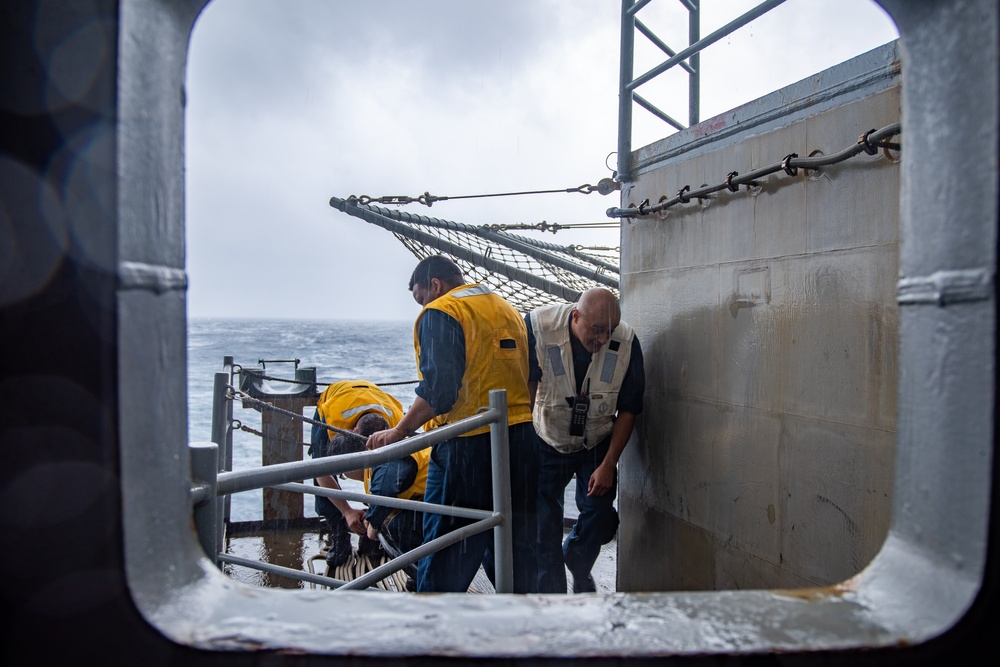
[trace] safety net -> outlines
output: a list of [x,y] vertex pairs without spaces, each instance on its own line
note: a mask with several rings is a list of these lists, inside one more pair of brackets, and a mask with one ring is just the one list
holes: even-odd
[[604,286],[619,294],[619,258],[617,249],[584,249],[575,245],[559,245],[512,233],[496,226],[478,226],[424,216],[370,204],[363,204],[353,198],[344,199],[333,197],[330,201],[331,206],[347,214],[388,230],[419,260],[435,254],[446,254],[459,265],[468,281],[485,284],[522,312],[527,312],[537,307],[558,302],[575,302],[583,291],[592,287]]

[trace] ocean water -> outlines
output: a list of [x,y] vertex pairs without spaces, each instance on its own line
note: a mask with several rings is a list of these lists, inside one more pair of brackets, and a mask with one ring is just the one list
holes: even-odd
[[[327,383],[349,379],[364,379],[376,383],[410,382],[417,380],[413,346],[412,321],[348,321],[193,318],[188,320],[188,439],[192,442],[211,440],[212,394],[215,373],[222,370],[223,357],[234,356],[234,363],[247,368],[259,368],[259,360],[300,359],[299,368],[316,367],[317,383]],[[236,429],[233,439],[233,470],[261,466],[261,442],[258,436]],[[235,521],[259,520],[262,516],[262,493],[258,490],[233,495],[231,519]],[[383,387],[401,402],[405,411],[414,401],[414,383]],[[251,428],[260,431],[260,412],[234,405],[234,418]],[[293,363],[266,362],[267,375],[285,378],[293,377]],[[306,516],[313,516],[311,497],[304,502]],[[304,424],[303,442],[308,442],[309,424]],[[312,418],[312,408],[308,408],[305,415]]]

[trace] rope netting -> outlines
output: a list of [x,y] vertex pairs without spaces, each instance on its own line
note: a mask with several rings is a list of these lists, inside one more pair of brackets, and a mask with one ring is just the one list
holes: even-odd
[[559,245],[515,234],[490,226],[477,226],[413,214],[369,204],[363,205],[356,199],[341,199],[333,197],[330,205],[348,214],[389,230],[418,260],[436,254],[446,254],[456,261],[468,281],[486,284],[523,313],[540,306],[558,302],[575,302],[584,290],[600,286],[606,287],[618,294],[619,280],[619,253],[617,248],[583,248],[573,245]]
[[[589,280],[559,267],[534,259],[502,245],[492,245],[478,237],[451,230],[436,230],[440,237],[455,243],[464,243],[479,253],[497,260],[507,265],[527,271],[568,288],[578,294],[589,288],[600,285],[595,281]],[[493,272],[470,261],[457,257],[452,257],[461,268],[468,281],[486,284],[521,312],[527,312],[537,307],[564,300],[564,293],[553,294],[540,288],[531,286],[514,279],[510,275]],[[437,249],[397,234],[393,235],[419,260],[438,253]],[[576,297],[566,300],[575,301]]]

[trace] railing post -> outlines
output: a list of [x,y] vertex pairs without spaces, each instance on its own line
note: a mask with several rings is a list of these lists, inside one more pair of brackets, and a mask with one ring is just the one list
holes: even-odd
[[[211,440],[217,445],[217,472],[227,471],[231,466],[231,435],[230,430],[232,407],[231,402],[226,398],[227,386],[232,381],[228,372],[217,372],[214,376]],[[217,552],[222,552],[224,545],[225,522],[229,513],[229,495],[215,499],[218,505],[216,515]]]
[[[260,369],[241,369],[241,389],[247,392],[251,397],[271,403],[276,408],[301,415],[305,407],[315,405],[317,400],[315,367],[294,369],[294,382],[278,391],[264,380],[264,371]],[[275,411],[263,410],[261,414],[262,447],[261,456],[263,466],[267,466],[303,460],[303,423],[291,416]],[[302,517],[304,508],[302,494],[265,488],[262,494],[264,522],[281,522]]]
[[[687,60],[693,71],[689,74],[689,127],[699,123],[700,109],[700,55],[697,51]],[[700,39],[700,0],[691,0],[689,10],[689,45],[697,43]]]
[[[226,400],[225,417],[226,426],[224,443],[217,442],[222,450],[219,457],[222,462],[221,471],[231,471],[233,467],[233,413],[234,409],[232,400]],[[223,363],[223,371],[228,375],[230,385],[236,386],[233,370],[234,370],[234,356],[224,356]],[[222,500],[223,504],[222,520],[224,524],[229,524],[231,516],[231,495],[225,495]]]
[[619,121],[618,136],[618,180],[624,183],[632,180],[631,170],[633,93],[630,87],[633,75],[634,38],[635,28],[634,14],[630,11],[635,0],[622,0],[620,55]]
[[490,390],[489,395],[489,408],[498,412],[501,418],[490,424],[492,465],[493,505],[494,511],[502,514],[505,520],[494,529],[495,573],[495,588],[497,593],[513,593],[512,507],[510,489],[510,473],[507,399],[506,390]]
[[191,476],[194,483],[192,494],[194,521],[199,541],[206,554],[214,563],[218,564],[218,547],[219,539],[217,531],[218,521],[217,517],[219,506],[217,501],[218,449],[217,444],[200,442],[189,444],[191,467]]

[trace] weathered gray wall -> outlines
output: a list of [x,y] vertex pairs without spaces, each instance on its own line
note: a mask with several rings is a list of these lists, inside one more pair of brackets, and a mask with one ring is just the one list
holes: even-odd
[[[780,172],[765,179],[759,192],[718,193],[707,206],[695,202],[673,206],[665,217],[650,216],[623,223],[623,288],[625,317],[637,330],[646,353],[647,396],[638,434],[623,457],[620,491],[619,563],[618,590],[696,590],[795,587],[831,584],[859,572],[881,548],[890,523],[895,438],[898,319],[896,296],[899,248],[899,162],[880,153],[793,177]],[[623,192],[623,207],[674,196],[683,186],[721,183],[731,171],[746,172],[775,163],[793,151],[803,157],[818,149],[828,156],[856,142],[861,133],[900,121],[899,58],[895,45],[890,45],[635,153],[639,170],[633,187]],[[694,143],[694,150],[681,152],[683,143]]]

